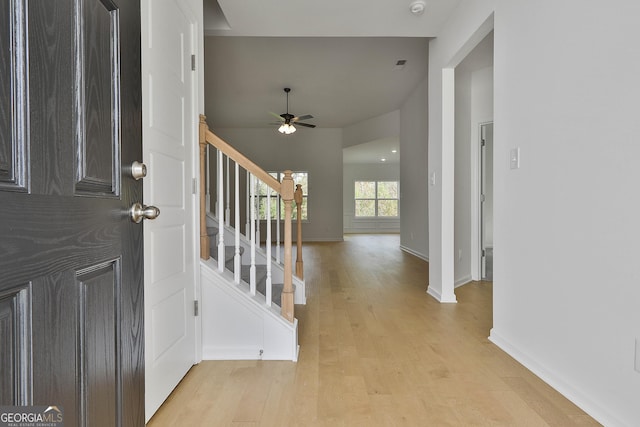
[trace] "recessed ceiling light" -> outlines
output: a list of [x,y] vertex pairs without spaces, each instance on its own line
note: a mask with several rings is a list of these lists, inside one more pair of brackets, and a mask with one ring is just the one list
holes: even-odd
[[393,153],[397,153],[397,151],[398,150],[394,149],[390,151]]
[[381,158],[381,160],[380,158],[381,162],[386,162],[386,158]]

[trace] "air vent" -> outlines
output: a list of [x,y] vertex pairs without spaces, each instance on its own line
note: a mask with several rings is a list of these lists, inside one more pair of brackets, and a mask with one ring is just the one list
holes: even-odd
[[402,70],[405,66],[407,61],[403,59],[399,60],[398,59],[394,67],[393,66],[393,70]]

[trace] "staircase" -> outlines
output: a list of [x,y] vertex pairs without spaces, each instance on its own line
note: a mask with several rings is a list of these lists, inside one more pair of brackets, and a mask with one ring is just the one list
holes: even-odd
[[[292,202],[295,197],[300,213],[300,199],[293,191],[293,182],[286,182],[288,174],[281,184],[208,130],[204,117],[201,117],[200,142],[201,168],[201,269],[201,303],[203,360],[297,360],[298,351],[297,334],[298,321],[294,316],[294,304],[305,304],[305,285],[302,279],[301,228],[298,222],[298,232],[296,272],[300,278],[293,275],[291,231],[291,216]],[[280,237],[279,224],[276,239],[271,239],[272,220],[269,208],[263,213],[267,219],[257,217],[257,206],[260,200],[254,192],[258,180],[278,192],[282,197],[285,207],[284,238]],[[215,182],[216,212],[206,212],[206,188],[204,184],[206,172],[210,170]],[[216,165],[206,165],[206,145],[216,147]],[[245,204],[245,235],[240,232],[241,202]],[[244,192],[240,190],[240,167],[246,175],[247,186]],[[260,242],[260,224],[267,230],[264,242]],[[230,175],[231,166],[235,167],[235,175]]]

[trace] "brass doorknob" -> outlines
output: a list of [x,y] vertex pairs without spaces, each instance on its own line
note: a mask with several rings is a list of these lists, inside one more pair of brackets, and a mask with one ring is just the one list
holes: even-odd
[[130,216],[132,221],[136,223],[140,223],[144,219],[148,219],[152,220],[157,218],[160,214],[160,210],[154,206],[146,206],[139,203],[134,203],[130,210]]

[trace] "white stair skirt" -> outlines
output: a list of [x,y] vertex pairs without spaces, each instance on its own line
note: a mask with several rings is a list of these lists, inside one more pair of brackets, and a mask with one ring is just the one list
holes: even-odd
[[262,295],[251,296],[248,285],[244,283],[237,285],[233,283],[233,274],[227,270],[223,273],[218,272],[216,262],[212,259],[201,262],[201,285],[202,289],[201,300],[203,360],[286,360],[297,361],[299,348],[297,337],[297,319],[290,323],[280,315],[280,308],[276,306],[267,306]]

